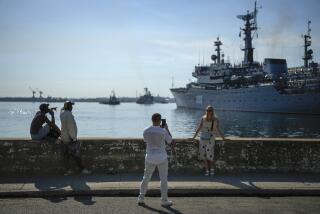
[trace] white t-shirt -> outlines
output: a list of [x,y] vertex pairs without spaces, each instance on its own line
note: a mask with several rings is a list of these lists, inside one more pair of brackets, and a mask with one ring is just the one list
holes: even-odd
[[77,126],[73,115],[71,111],[66,110],[62,110],[60,114],[61,126],[61,140],[66,143],[68,142],[77,140]]
[[167,130],[158,126],[151,126],[146,128],[145,128],[143,133],[144,141],[147,145],[146,152],[146,161],[153,164],[159,164],[163,162],[163,161],[167,159],[167,154],[165,148],[165,140],[168,144],[172,142],[172,138],[169,134]]

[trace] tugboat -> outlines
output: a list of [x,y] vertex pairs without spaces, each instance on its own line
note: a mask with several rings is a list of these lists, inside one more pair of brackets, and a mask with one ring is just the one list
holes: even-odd
[[136,102],[138,104],[153,104],[154,102],[154,98],[151,93],[148,89],[149,88],[144,88],[145,94],[139,97]]
[[102,101],[98,103],[102,104],[115,105],[119,105],[120,103],[120,102],[116,97],[114,90],[112,90],[110,97],[108,101]]
[[265,58],[263,63],[254,61],[254,49],[252,43],[253,38],[258,35],[257,17],[258,9],[255,2],[254,10],[243,15],[236,16],[244,22],[244,26],[241,30],[239,36],[244,38],[244,47],[240,50],[244,51],[244,55],[242,63],[237,65],[226,62],[223,58],[225,54],[221,54],[221,47],[222,43],[218,37],[214,43],[216,54],[211,57],[213,62],[209,65],[197,65],[192,75],[198,81],[188,83],[186,87],[170,89],[176,101],[177,107],[191,108],[196,109],[203,109],[208,105],[213,105],[216,110],[285,113],[314,114],[320,114],[320,78],[319,65],[313,62],[308,63],[312,58],[313,51],[307,47],[311,46],[310,25],[308,29],[308,34],[304,36],[305,40],[305,55],[303,58],[305,62],[304,68],[297,68],[303,72],[295,72],[295,69],[288,69],[286,59]]

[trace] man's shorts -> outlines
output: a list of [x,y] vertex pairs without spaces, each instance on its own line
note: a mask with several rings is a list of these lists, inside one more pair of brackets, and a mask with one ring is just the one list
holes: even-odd
[[31,139],[34,140],[40,140],[46,137],[50,131],[50,129],[49,125],[46,124],[46,125],[41,128],[40,129],[37,134],[31,134]]

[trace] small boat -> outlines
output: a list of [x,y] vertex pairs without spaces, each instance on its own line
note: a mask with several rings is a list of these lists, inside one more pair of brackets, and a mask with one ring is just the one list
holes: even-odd
[[159,95],[155,97],[154,98],[154,102],[157,103],[165,104],[169,103],[169,99],[164,97],[160,97]]
[[143,89],[145,90],[145,94],[139,97],[136,102],[138,104],[153,104],[154,102],[154,98],[151,94],[151,93],[148,89],[148,88]]
[[121,102],[117,99],[114,91],[112,91],[109,99],[110,100],[98,102],[101,104],[115,105],[119,105],[120,103]]

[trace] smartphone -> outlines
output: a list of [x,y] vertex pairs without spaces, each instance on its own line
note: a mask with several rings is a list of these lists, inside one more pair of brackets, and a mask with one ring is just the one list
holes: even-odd
[[161,119],[161,125],[163,128],[166,124],[166,119]]

